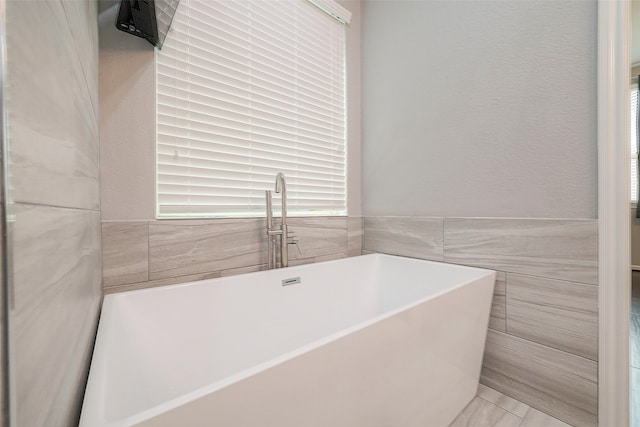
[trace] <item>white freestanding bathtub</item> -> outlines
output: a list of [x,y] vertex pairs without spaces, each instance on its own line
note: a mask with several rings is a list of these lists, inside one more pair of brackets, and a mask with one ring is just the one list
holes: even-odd
[[495,278],[493,271],[384,255],[374,254],[353,258],[105,296],[80,423],[81,427],[126,426],[171,427],[405,427],[446,427],[476,394]]

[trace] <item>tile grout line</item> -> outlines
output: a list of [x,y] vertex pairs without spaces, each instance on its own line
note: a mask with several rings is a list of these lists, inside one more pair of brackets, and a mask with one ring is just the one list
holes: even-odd
[[521,421],[520,426],[522,422],[523,422],[527,415],[532,409],[540,412],[553,419],[571,426],[571,425],[549,414],[523,402],[519,400],[510,397],[490,387],[485,385],[485,387],[494,391],[508,398],[526,406],[527,410],[523,416],[519,416],[508,409],[501,406],[481,396],[477,395],[477,397],[482,399],[490,403],[519,418]]
[[[68,206],[49,204],[36,203],[32,202],[18,201],[15,200],[10,204],[15,205],[23,205],[37,207],[45,207],[58,209],[73,210],[77,211],[96,212],[102,214],[102,212],[100,208],[97,209],[87,208]],[[9,205],[9,203],[6,204]]]
[[[501,406],[479,395],[475,396],[489,403],[518,418],[522,421],[524,418],[524,416],[520,416],[514,413],[508,409]],[[531,406],[524,404],[524,403],[510,397],[501,393],[504,396],[508,398],[516,401],[527,406],[527,413],[531,407]],[[497,392],[497,390],[486,387],[489,388]]]
[[441,225],[442,252],[441,256],[442,262],[446,262],[445,259],[445,249],[444,230],[444,218],[442,218]]
[[470,267],[486,269],[491,270],[498,272],[502,272],[512,274],[551,280],[566,282],[583,286],[598,287],[598,284],[585,283],[580,281],[563,279],[555,277],[537,275],[510,271],[500,268],[496,267],[486,266],[475,264],[470,264],[462,262],[454,262],[445,260],[444,263]]
[[147,281],[148,283],[151,279],[150,278],[151,274],[150,267],[150,221],[146,221],[146,225],[147,231],[146,235],[147,239]]
[[504,272],[505,276],[504,278],[505,286],[505,303],[504,301],[505,307],[505,312],[504,325],[505,333],[508,333],[507,318],[508,320],[508,274],[510,273]]
[[495,333],[506,335],[513,338],[536,346],[540,346],[550,350],[560,352],[564,354],[576,357],[581,359],[584,361],[598,365],[599,361],[591,359],[587,357],[556,348],[543,344],[515,335],[505,332],[498,331],[494,329],[490,329]]

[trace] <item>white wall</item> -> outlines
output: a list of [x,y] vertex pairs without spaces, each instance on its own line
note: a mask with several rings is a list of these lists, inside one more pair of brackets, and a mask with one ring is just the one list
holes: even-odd
[[595,218],[597,209],[596,142],[596,2],[590,1],[375,1],[363,2],[363,215],[396,215]]
[[[101,203],[103,220],[147,220],[155,218],[155,71],[153,47],[145,41],[116,30],[114,24],[118,8],[117,4],[110,6],[108,1],[102,1],[100,16],[100,127]],[[350,216],[360,216],[361,208],[360,99],[360,0],[340,2],[354,14],[347,31],[348,102],[348,208]]]

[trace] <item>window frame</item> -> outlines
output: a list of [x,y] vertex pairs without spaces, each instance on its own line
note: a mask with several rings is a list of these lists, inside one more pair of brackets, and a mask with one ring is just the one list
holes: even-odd
[[[630,190],[633,191],[634,185],[636,189],[635,194],[635,200],[633,192],[629,195],[630,199],[630,204],[632,208],[637,208],[638,200],[640,197],[640,186],[638,182],[638,173],[640,173],[640,162],[637,162],[638,154],[635,149],[637,143],[634,139],[634,135],[638,137],[637,133],[640,129],[638,129],[638,115],[640,114],[640,110],[638,107],[638,101],[640,98],[640,91],[639,87],[638,76],[631,77],[629,99],[630,114],[629,145],[630,152],[629,156],[630,168]],[[634,107],[633,103],[633,94],[634,90],[636,94],[636,103]],[[635,173],[635,184],[634,181],[633,161],[636,160]]]
[[[342,76],[344,83],[343,94],[344,102],[343,113],[344,128],[343,163],[343,175],[344,201],[342,210],[320,210],[302,211],[289,208],[289,216],[304,217],[347,217],[349,213],[350,186],[349,173],[349,154],[350,150],[349,125],[349,87],[347,83],[349,79],[347,29],[345,25],[343,40],[344,45],[343,52],[343,58],[344,70]],[[159,191],[158,131],[157,112],[156,112],[156,132],[154,145],[156,150],[155,163],[155,215],[157,219],[187,219],[258,218],[265,217],[265,210],[253,210],[229,212],[223,212],[219,211],[202,213],[162,213],[160,210]],[[312,4],[318,8],[320,13],[324,12],[342,23],[350,21],[351,13],[345,9],[348,16],[337,16],[334,10],[326,9],[326,4],[338,4],[330,0],[299,0]],[[156,49],[154,61],[156,77],[158,72],[158,63],[157,59],[158,49]],[[156,81],[155,101],[156,111],[158,106],[158,92]],[[280,205],[274,197],[274,208]],[[273,184],[268,188],[273,190]],[[254,203],[246,206],[256,206]],[[275,172],[273,178],[275,182]]]

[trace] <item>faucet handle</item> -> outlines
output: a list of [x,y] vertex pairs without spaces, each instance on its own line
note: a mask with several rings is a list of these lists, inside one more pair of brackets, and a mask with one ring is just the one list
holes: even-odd
[[291,245],[295,245],[297,250],[301,256],[302,252],[299,245],[299,239],[298,237],[293,230],[288,230],[287,233],[287,244]]
[[298,240],[297,238],[293,238],[292,240],[287,243],[290,245],[295,245],[298,252],[298,254],[302,255],[302,252],[299,246]]

